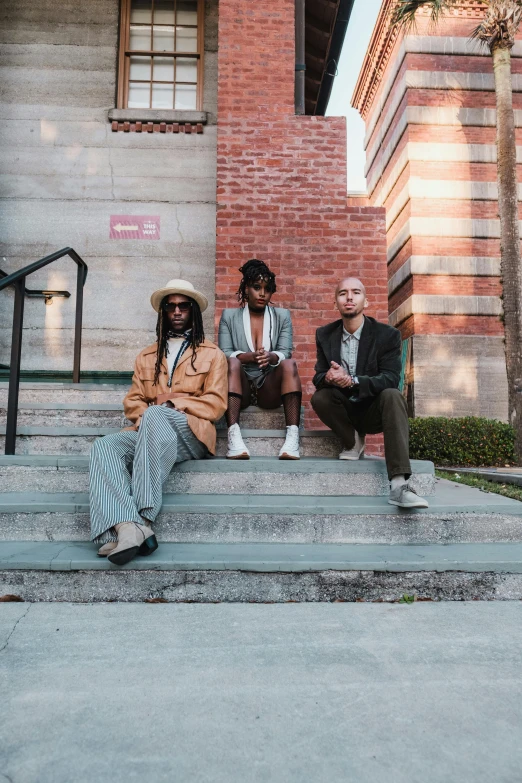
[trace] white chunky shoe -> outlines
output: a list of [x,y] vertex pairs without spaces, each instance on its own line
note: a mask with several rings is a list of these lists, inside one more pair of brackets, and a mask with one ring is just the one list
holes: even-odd
[[365,445],[365,436],[360,436],[356,430],[355,432],[355,441],[354,445],[352,449],[346,449],[341,452],[339,456],[339,460],[358,460],[364,457]]
[[228,429],[228,448],[226,458],[229,459],[250,459],[250,454],[242,438],[241,431],[238,424],[233,424]]
[[279,459],[287,459],[296,460],[300,459],[299,444],[299,428],[295,425],[290,425],[286,427],[287,431],[285,442],[279,453]]

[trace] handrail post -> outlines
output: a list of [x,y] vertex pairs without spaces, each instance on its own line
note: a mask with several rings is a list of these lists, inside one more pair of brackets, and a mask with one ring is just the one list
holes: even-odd
[[25,282],[26,278],[22,277],[14,283],[15,291],[10,369],[6,428],[5,455],[15,455],[20,375],[23,320],[24,310]]
[[84,270],[81,266],[77,266],[77,273],[76,303],[75,320],[74,356],[73,365],[73,383],[80,383],[81,342],[82,330],[83,302],[83,289],[85,278]]

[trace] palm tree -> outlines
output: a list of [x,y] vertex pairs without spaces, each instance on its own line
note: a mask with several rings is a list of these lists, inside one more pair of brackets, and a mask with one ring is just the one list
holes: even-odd
[[[522,0],[478,0],[484,7],[484,17],[478,26],[470,33],[470,37],[479,41],[488,48],[492,58],[496,98],[497,120],[497,161],[498,205],[500,221],[501,277],[503,288],[503,299],[506,363],[509,399],[509,420],[515,429],[515,451],[518,464],[522,464],[522,277],[518,212],[518,200],[515,128],[512,102],[511,53],[522,16]],[[436,23],[447,12],[460,5],[459,0],[397,0],[392,12],[392,24],[406,31],[415,26],[416,12],[423,8],[429,11],[432,23]]]

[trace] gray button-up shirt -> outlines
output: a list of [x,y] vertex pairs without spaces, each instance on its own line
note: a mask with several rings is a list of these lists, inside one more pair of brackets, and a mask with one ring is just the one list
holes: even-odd
[[357,359],[358,355],[359,343],[364,324],[364,320],[361,325],[356,331],[355,333],[351,334],[343,327],[343,331],[341,349],[341,363],[344,369],[353,377],[356,373]]

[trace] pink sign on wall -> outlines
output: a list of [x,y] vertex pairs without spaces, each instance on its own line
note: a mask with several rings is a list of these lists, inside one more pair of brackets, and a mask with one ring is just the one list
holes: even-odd
[[110,215],[110,239],[127,239],[150,240],[160,240],[160,216],[152,216],[121,215]]

